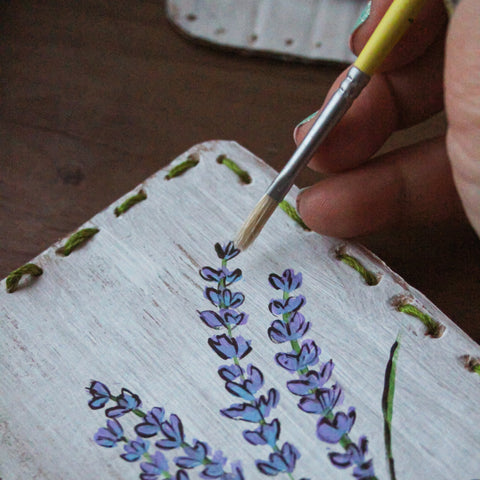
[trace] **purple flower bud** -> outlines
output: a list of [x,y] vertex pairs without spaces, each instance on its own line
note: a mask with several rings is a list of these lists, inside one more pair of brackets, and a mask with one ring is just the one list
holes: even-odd
[[307,332],[310,326],[310,322],[305,322],[305,317],[299,312],[295,312],[291,317],[287,323],[282,320],[274,320],[268,330],[269,337],[273,343],[282,343],[299,339]]
[[122,416],[127,413],[140,407],[141,405],[141,401],[139,397],[127,389],[122,388],[121,395],[117,397],[116,402],[117,402],[117,406],[107,409],[105,413],[109,418],[116,418]]
[[327,443],[335,444],[339,442],[343,435],[349,433],[355,421],[356,415],[354,407],[350,407],[347,414],[343,412],[337,412],[332,420],[322,416],[317,425],[317,435],[319,439]]
[[225,365],[221,366],[218,370],[218,373],[221,378],[226,381],[233,381],[244,373],[243,369],[238,365],[234,364],[230,364],[232,365]]
[[290,293],[294,290],[300,287],[302,283],[302,273],[295,274],[292,269],[288,269],[283,272],[282,276],[277,275],[273,273],[269,275],[269,282],[274,289],[281,290],[287,293]]
[[309,366],[314,365],[318,362],[319,350],[314,341],[307,339],[302,344],[300,352],[282,353],[276,354],[275,359],[278,365],[292,372],[301,370]]
[[288,381],[287,386],[290,392],[296,395],[304,396],[312,393],[315,389],[323,387],[330,378],[333,371],[334,365],[332,359],[327,362],[322,364],[318,372],[311,370],[304,375],[300,376],[300,379]]
[[244,295],[240,292],[236,292],[232,293],[229,289],[219,290],[212,287],[206,287],[204,292],[204,296],[216,306],[223,309],[226,308],[226,309],[230,308],[234,309],[239,307],[244,301]]
[[181,468],[185,468],[190,469],[195,467],[201,465],[207,456],[208,450],[208,446],[204,443],[197,440],[193,446],[184,446],[183,449],[186,456],[179,457],[175,457],[174,461],[177,466]]
[[261,473],[268,475],[276,475],[283,472],[293,472],[297,459],[300,458],[300,454],[294,446],[287,442],[285,442],[280,452],[276,452],[269,455],[269,461],[256,461],[256,464]]
[[137,438],[136,440],[128,442],[128,444],[124,446],[125,453],[120,455],[123,459],[129,462],[133,462],[139,459],[149,450],[150,442],[141,438]]
[[214,247],[216,251],[218,257],[223,260],[227,260],[227,261],[232,259],[240,253],[240,250],[236,248],[235,247],[232,241],[231,241],[222,246],[220,243],[216,243]]
[[[358,465],[362,467],[366,470],[370,470],[371,464],[371,460],[366,462],[365,459],[368,449],[368,442],[365,436],[361,436],[359,440],[358,445],[352,442],[346,447],[346,451],[341,453],[336,452],[332,452],[328,454],[331,461],[336,467],[342,468],[346,468],[352,465]],[[367,478],[362,476],[357,478]],[[372,476],[374,475],[372,469]]]
[[208,342],[211,348],[223,359],[230,359],[236,357],[240,359],[245,357],[252,349],[250,345],[251,341],[246,341],[242,336],[234,337],[228,337],[225,333],[220,335],[216,335],[208,339]]
[[341,405],[343,401],[343,390],[336,384],[330,388],[320,388],[315,390],[314,394],[303,397],[299,403],[299,408],[307,413],[313,413],[321,415],[326,415],[330,412],[337,406]]
[[159,448],[164,449],[172,449],[177,448],[183,445],[184,441],[184,437],[183,426],[178,416],[174,414],[171,414],[169,420],[162,422],[161,426],[161,430],[165,437],[164,439],[157,441],[155,445]]
[[300,295],[296,297],[290,297],[286,300],[278,299],[273,299],[269,304],[269,310],[273,315],[277,316],[294,312],[299,310],[306,302],[305,296]]
[[162,475],[164,472],[168,472],[168,462],[162,452],[156,451],[151,457],[151,462],[144,462],[139,465],[143,473],[139,476],[141,480],[156,480],[158,476]]
[[118,441],[122,440],[124,432],[122,427],[120,423],[115,419],[113,420],[107,420],[107,428],[101,428],[96,432],[94,436],[94,440],[98,445],[109,448],[115,447]]
[[164,409],[160,407],[155,407],[149,411],[145,417],[144,416],[143,422],[135,426],[135,430],[138,435],[146,438],[151,437],[157,434],[160,430],[162,422],[164,418]]
[[252,445],[263,445],[267,444],[274,448],[278,440],[280,433],[280,423],[278,419],[274,419],[271,423],[266,423],[262,424],[256,429],[252,431],[246,430],[243,433],[244,438]]
[[92,409],[98,409],[103,408],[110,399],[110,392],[107,386],[100,382],[96,381],[92,381],[90,386],[86,389],[92,397],[88,403],[89,407]]
[[255,400],[255,394],[263,385],[263,375],[261,371],[257,368],[251,365],[248,365],[247,370],[248,378],[240,382],[227,381],[225,387],[230,393],[234,395],[242,398],[246,400],[253,401]]

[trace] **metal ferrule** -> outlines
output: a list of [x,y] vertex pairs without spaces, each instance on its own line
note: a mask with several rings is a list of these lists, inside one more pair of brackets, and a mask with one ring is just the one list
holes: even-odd
[[322,111],[312,127],[302,142],[298,147],[288,162],[267,190],[266,194],[278,203],[284,198],[292,186],[299,172],[305,167],[316,151],[333,127],[337,124],[366,85],[371,78],[353,65],[347,73],[348,74]]

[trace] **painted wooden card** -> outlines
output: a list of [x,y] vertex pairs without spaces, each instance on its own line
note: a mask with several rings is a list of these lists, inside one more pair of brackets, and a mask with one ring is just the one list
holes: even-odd
[[266,55],[309,62],[316,61],[334,61],[348,63],[353,62],[355,58],[348,46],[348,39],[360,14],[365,7],[365,3],[358,0],[241,0],[167,0],[166,11],[170,22],[181,32],[196,41],[253,55]]
[[[252,248],[239,253],[230,239],[275,175],[272,169],[233,142],[208,142],[191,149],[125,197],[91,219],[67,240],[59,241],[3,283],[0,295],[1,330],[0,423],[0,478],[74,479],[107,478],[154,480],[164,478],[183,480],[190,478],[253,479],[268,477],[324,479],[472,479],[480,477],[480,377],[474,359],[480,357],[480,348],[429,301],[362,247],[306,231],[290,214],[278,209]],[[295,189],[288,200],[294,203]]]

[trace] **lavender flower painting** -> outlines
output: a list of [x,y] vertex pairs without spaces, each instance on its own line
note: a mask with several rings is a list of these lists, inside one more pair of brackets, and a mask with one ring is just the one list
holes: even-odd
[[[88,403],[93,410],[100,410],[110,403],[115,404],[104,411],[106,418],[106,425],[99,428],[93,437],[96,444],[105,448],[123,447],[123,452],[118,456],[127,462],[139,462],[140,480],[154,480],[163,479],[188,480],[190,471],[199,470],[202,478],[217,478],[223,480],[244,480],[242,466],[237,462],[232,462],[227,469],[227,460],[220,450],[213,451],[207,443],[199,440],[187,441],[182,422],[176,414],[170,414],[168,420],[163,407],[155,407],[147,411],[141,410],[142,402],[137,395],[124,388],[118,396],[113,396],[107,386],[98,381],[92,381],[87,390],[91,397]],[[120,422],[130,413],[139,419],[133,429],[135,436],[128,436]],[[172,456],[171,452],[178,453]]]
[[[210,305],[208,309],[197,311],[199,320],[208,330],[215,332],[204,340],[219,363],[217,372],[225,390],[232,398],[219,412],[221,418],[244,423],[243,440],[260,452],[254,463],[258,474],[301,480],[295,473],[297,465],[302,461],[301,448],[282,436],[282,420],[276,412],[281,398],[279,388],[269,387],[267,376],[258,366],[248,361],[253,348],[252,341],[241,333],[249,318],[249,314],[242,310],[246,295],[234,287],[243,277],[240,268],[231,269],[228,263],[241,253],[231,241],[223,245],[215,244],[215,250],[220,265],[201,267],[199,274],[206,284],[203,290],[204,301]],[[315,435],[307,440],[320,455],[328,458],[333,468],[348,471],[357,480],[377,480],[373,460],[368,450],[368,441],[366,435],[354,435],[357,412],[354,406],[345,406],[345,394],[339,383],[331,381],[335,365],[333,359],[321,359],[322,350],[315,340],[307,338],[311,325],[301,311],[308,300],[296,291],[302,287],[303,275],[287,268],[282,274],[271,273],[268,279],[270,286],[280,294],[268,302],[268,309],[274,318],[267,331],[269,340],[282,349],[275,354],[272,364],[290,373],[291,379],[286,382],[283,394],[296,396],[298,409],[289,412],[289,416],[308,414],[315,423]],[[87,389],[90,396],[88,404],[91,409],[104,412],[106,420],[93,436],[95,444],[107,448],[121,447],[120,458],[127,462],[139,464],[139,479],[144,480],[155,480],[163,478],[185,480],[196,470],[201,478],[215,478],[227,480],[244,480],[244,474],[240,462],[229,462],[220,450],[213,450],[205,440],[187,439],[181,419],[175,414],[166,415],[164,408],[157,406],[145,411],[139,396],[125,387],[115,397],[106,385],[94,380]],[[392,350],[385,377],[385,388],[382,408],[384,413],[386,450],[391,480],[395,479],[391,434],[395,369],[398,353],[398,340]],[[136,419],[132,432],[128,434],[122,420],[128,416]],[[321,478],[317,471],[311,471],[312,478]]]
[[221,410],[221,415],[234,420],[246,422],[250,426],[242,432],[244,439],[252,445],[268,445],[272,451],[267,458],[259,459],[255,462],[259,472],[265,475],[274,476],[283,473],[292,479],[296,464],[301,455],[298,449],[288,441],[281,443],[280,438],[281,424],[279,418],[270,418],[281,397],[277,389],[271,387],[266,393],[260,393],[264,386],[264,376],[261,370],[252,364],[244,365],[243,361],[252,350],[251,341],[236,333],[236,328],[247,323],[248,315],[240,310],[245,298],[242,292],[232,291],[232,285],[243,277],[240,269],[230,270],[227,263],[241,252],[230,242],[223,246],[216,244],[215,249],[221,264],[219,268],[205,267],[200,270],[200,276],[214,286],[205,286],[204,296],[213,305],[214,310],[198,311],[200,320],[212,329],[225,332],[209,337],[208,343],[212,350],[222,359],[231,362],[218,368],[218,374],[225,383],[225,389],[234,397],[240,400]]
[[270,340],[277,344],[285,344],[290,347],[289,351],[276,353],[275,360],[277,365],[293,374],[295,379],[288,381],[286,386],[291,393],[299,397],[298,406],[303,412],[318,416],[316,435],[319,440],[331,445],[340,445],[344,452],[330,452],[328,456],[335,467],[346,469],[353,466],[353,477],[363,480],[376,480],[372,459],[368,458],[368,440],[362,435],[356,443],[351,439],[350,434],[356,419],[356,411],[354,407],[348,407],[346,411],[340,409],[344,401],[344,395],[340,385],[329,383],[334,367],[333,361],[320,362],[321,349],[314,340],[303,338],[311,326],[300,311],[306,302],[305,296],[292,294],[302,285],[302,275],[288,268],[280,275],[272,273],[269,277],[269,283],[276,290],[282,292],[282,296],[271,300],[268,307],[272,315],[278,318],[271,323],[268,333]]

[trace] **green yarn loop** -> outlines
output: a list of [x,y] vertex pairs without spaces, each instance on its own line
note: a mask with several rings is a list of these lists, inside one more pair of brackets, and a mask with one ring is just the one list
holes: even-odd
[[95,234],[99,232],[98,228],[92,227],[94,228],[86,228],[79,231],[73,234],[66,242],[64,246],[58,249],[56,253],[64,256],[68,256],[74,250],[94,236]]
[[358,272],[364,279],[368,286],[373,286],[379,284],[379,279],[376,274],[366,268],[359,260],[352,256],[347,254],[339,248],[336,253],[337,258]]
[[23,276],[28,274],[33,277],[37,277],[42,275],[43,271],[40,267],[32,263],[28,263],[18,268],[10,273],[6,279],[6,290],[8,293],[12,293],[16,291],[18,287],[20,281]]
[[194,167],[199,163],[199,159],[193,155],[189,155],[186,160],[171,168],[164,178],[167,180],[180,176],[188,170]]
[[246,184],[250,184],[252,180],[250,174],[246,171],[241,168],[238,164],[224,155],[217,156],[217,163],[222,164],[229,168],[231,170],[239,177],[242,182]]
[[142,188],[138,193],[126,199],[122,204],[115,208],[114,212],[117,217],[121,215],[127,211],[133,206],[147,198],[145,191]]
[[303,221],[299,215],[296,209],[286,200],[282,200],[279,204],[279,206],[285,213],[297,223],[305,230],[310,231],[308,227]]
[[430,316],[422,311],[414,305],[407,303],[400,303],[397,307],[398,311],[415,317],[419,319],[425,326],[427,330],[426,334],[434,338],[440,338],[444,332],[445,328],[442,324],[436,321]]

